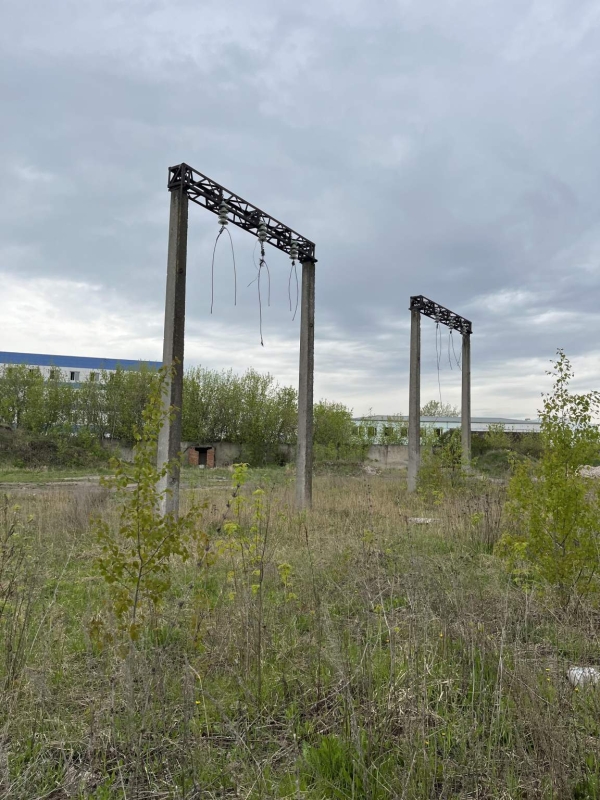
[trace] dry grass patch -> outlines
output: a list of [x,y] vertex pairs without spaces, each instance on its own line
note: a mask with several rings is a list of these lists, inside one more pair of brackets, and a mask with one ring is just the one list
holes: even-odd
[[[502,526],[503,486],[475,480],[450,492],[408,497],[400,476],[317,476],[313,512],[299,517],[293,510],[290,474],[252,473],[240,509],[226,507],[228,495],[218,484],[188,489],[183,498],[184,505],[208,500],[201,524],[210,537],[211,558],[199,551],[192,562],[174,564],[174,579],[166,602],[154,613],[135,648],[124,648],[105,609],[106,590],[93,565],[99,548],[88,526],[91,513],[117,522],[113,496],[98,490],[19,493],[21,571],[4,571],[0,579],[6,610],[2,625],[0,797],[9,798],[311,798],[594,798],[599,796],[600,690],[573,691],[564,676],[570,663],[599,663],[598,610],[582,604],[568,614],[532,587],[514,585],[492,552]],[[18,659],[7,653],[14,632],[19,632]],[[414,516],[439,520],[422,526],[409,523]]]

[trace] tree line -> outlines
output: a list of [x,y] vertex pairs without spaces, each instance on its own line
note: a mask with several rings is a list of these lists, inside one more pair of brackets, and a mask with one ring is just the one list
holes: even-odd
[[[142,417],[156,373],[143,367],[138,370],[118,369],[114,372],[99,372],[76,385],[68,382],[66,374],[56,369],[46,378],[38,368],[10,364],[0,370],[0,422],[33,436],[58,439],[79,436],[95,442],[108,438],[131,444],[136,429],[141,429]],[[281,456],[281,445],[295,444],[297,432],[297,391],[292,387],[279,385],[272,376],[249,369],[240,376],[230,370],[217,371],[199,367],[186,370],[184,377],[182,425],[182,439],[186,441],[207,442],[227,441],[241,445],[243,459],[254,464],[277,462]],[[314,405],[314,437],[316,458],[323,460],[351,460],[361,458],[367,446],[383,439],[388,443],[401,440],[404,433],[401,423],[391,419],[384,433],[366,426],[358,427],[353,422],[351,409],[340,403],[323,400]]]

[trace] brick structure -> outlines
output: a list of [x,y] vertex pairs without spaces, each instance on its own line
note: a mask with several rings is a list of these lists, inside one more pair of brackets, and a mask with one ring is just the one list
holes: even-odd
[[206,468],[215,468],[215,447],[199,446],[191,446],[188,450],[188,464],[191,466],[202,466]]

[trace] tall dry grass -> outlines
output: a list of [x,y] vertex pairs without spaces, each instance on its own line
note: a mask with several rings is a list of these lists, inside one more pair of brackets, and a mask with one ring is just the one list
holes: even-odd
[[[147,618],[145,635],[135,648],[123,648],[106,612],[106,590],[92,565],[98,549],[88,519],[98,512],[117,523],[113,497],[99,489],[21,491],[10,502],[21,505],[18,545],[22,558],[0,576],[0,591],[6,598],[1,625],[0,790],[1,798],[370,798],[592,798],[600,796],[599,690],[573,690],[564,677],[570,663],[598,664],[598,609],[582,604],[567,614],[537,587],[515,585],[492,550],[502,528],[503,486],[476,480],[449,491],[407,497],[401,476],[317,476],[313,512],[300,517],[293,511],[292,489],[284,472],[252,475],[235,533],[226,533],[228,491],[216,481],[188,491],[183,502],[208,501],[201,524],[210,533],[214,559],[199,551],[193,563],[174,564],[174,579],[166,604]],[[257,520],[252,492],[263,480],[263,508]],[[416,516],[432,519],[428,525],[410,522]],[[9,591],[10,568],[16,576]]]

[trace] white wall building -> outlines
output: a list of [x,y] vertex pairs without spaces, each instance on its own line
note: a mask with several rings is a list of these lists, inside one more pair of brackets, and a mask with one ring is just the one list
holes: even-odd
[[24,365],[31,369],[39,368],[43,376],[47,378],[59,371],[61,377],[65,382],[77,384],[96,377],[100,378],[102,372],[116,372],[118,368],[126,370],[137,370],[143,367],[152,370],[157,370],[162,366],[162,362],[124,359],[116,359],[24,353],[19,353],[0,351],[0,369],[17,365]]
[[[541,423],[539,419],[526,419],[522,420],[499,417],[471,417],[471,432],[487,432],[491,426],[502,426],[506,432],[516,432],[520,433],[540,431]],[[364,427],[366,432],[370,436],[384,436],[387,428],[408,426],[408,416],[391,415],[387,416],[375,416],[356,417],[352,420],[356,425]],[[439,433],[455,429],[461,429],[461,417],[437,416],[421,416],[420,421],[421,427],[435,430]]]

